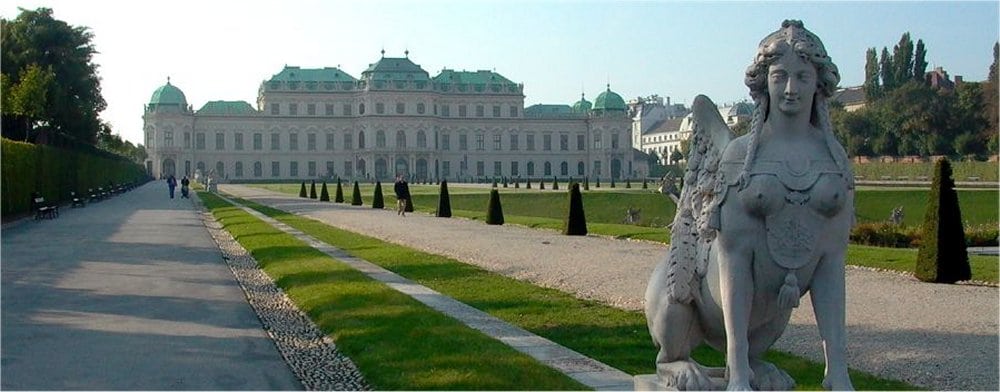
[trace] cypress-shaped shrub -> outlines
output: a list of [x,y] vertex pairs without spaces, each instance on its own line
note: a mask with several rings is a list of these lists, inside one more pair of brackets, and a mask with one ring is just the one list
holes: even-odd
[[519,183],[520,182],[519,179],[514,179],[514,187],[515,189],[519,189],[520,188]]
[[566,235],[587,235],[587,229],[584,209],[579,184],[574,183],[570,185],[569,196],[569,204],[568,215],[564,225],[564,229],[563,233]]
[[526,189],[531,189],[531,182],[529,177],[527,180],[526,178]]
[[583,189],[586,191],[589,191],[589,177],[585,177],[583,185]]
[[504,218],[499,193],[497,189],[492,189],[491,192],[488,207],[486,223],[490,225],[504,225]]
[[377,209],[384,209],[384,199],[381,185],[380,181],[376,181],[376,183],[372,205],[372,208]]
[[544,182],[540,180],[539,183],[539,189],[541,190],[545,190],[545,184]]
[[496,179],[493,179],[492,184],[492,188],[496,189],[498,186]]
[[506,177],[504,177],[503,180],[502,184],[503,188],[508,188],[508,182]]
[[337,185],[335,193],[335,203],[344,203],[345,200],[344,197],[341,180],[342,179],[338,178],[337,183]]
[[558,183],[557,177],[554,176],[553,178],[552,189],[555,190],[559,190]]
[[447,185],[447,181],[442,180],[440,186],[439,203],[436,214],[437,217],[451,217],[452,213],[450,203],[450,197],[448,191]]
[[642,189],[648,189],[648,186],[647,181],[644,177],[642,184]]
[[353,191],[351,205],[359,206],[363,204],[361,195],[358,181],[355,181],[353,187]]
[[326,182],[324,181],[322,184],[319,199],[321,201],[329,202],[330,201],[330,197],[328,191]]
[[610,188],[615,188],[616,186],[614,179],[614,177],[612,177],[610,181]]
[[317,199],[317,194],[316,189],[315,182],[316,181],[312,180],[311,184],[309,197],[312,199]]
[[303,198],[307,198],[306,188],[305,185],[304,180],[301,184],[299,195],[299,197]]
[[631,183],[629,178],[626,179],[626,184],[625,188],[628,189],[632,188],[631,187]]
[[601,187],[600,179],[598,176],[596,179],[596,187],[599,188]]
[[950,162],[945,158],[935,163],[935,170],[924,218],[922,240],[915,267],[915,276],[924,282],[951,283],[971,279],[971,273],[966,246],[965,236],[957,194],[955,190]]

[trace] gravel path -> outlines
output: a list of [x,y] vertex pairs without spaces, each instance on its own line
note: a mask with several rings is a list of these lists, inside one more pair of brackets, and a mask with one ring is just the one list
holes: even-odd
[[[666,246],[653,243],[617,240],[599,237],[572,237],[553,232],[508,225],[494,226],[460,218],[444,219],[414,213],[402,219],[390,210],[374,211],[368,206],[356,207],[342,204],[324,203],[260,189],[236,185],[219,185],[224,192],[319,220],[334,226],[436,254],[441,254],[506,275],[626,309],[641,310],[646,283],[655,265],[666,253]],[[996,287],[928,284],[897,274],[849,268],[847,272],[847,308],[849,365],[853,368],[932,389],[947,390],[997,390],[1000,377],[998,357],[998,292]],[[805,297],[775,348],[822,362],[823,358],[810,301]]]

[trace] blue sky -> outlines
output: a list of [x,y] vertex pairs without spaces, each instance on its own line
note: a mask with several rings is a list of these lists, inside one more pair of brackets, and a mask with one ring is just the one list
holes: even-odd
[[720,104],[749,98],[741,76],[762,38],[779,27],[783,19],[799,19],[822,40],[842,75],[841,87],[862,84],[865,49],[892,47],[905,31],[926,43],[928,63],[971,81],[985,80],[1000,22],[997,1],[936,2],[896,1],[889,2],[747,1],[707,2],[679,1],[296,1],[64,1],[6,0],[0,7],[0,15],[10,20],[18,15],[17,7],[31,9],[43,6],[53,8],[56,18],[91,28],[99,55],[95,56],[108,109],[102,115],[125,140],[142,142],[142,111],[152,92],[170,76],[173,84],[181,88],[196,110],[209,100],[244,100],[255,104],[259,84],[288,65],[307,67],[337,66],[356,77],[385,50],[388,57],[401,57],[408,48],[411,58],[433,76],[444,67],[460,70],[491,69],[525,86],[525,103],[573,103],[583,91],[591,102],[608,84],[626,99],[657,94],[688,105],[696,94],[705,94]]

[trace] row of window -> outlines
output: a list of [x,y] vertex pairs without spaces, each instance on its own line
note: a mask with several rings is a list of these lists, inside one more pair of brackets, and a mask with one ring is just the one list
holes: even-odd
[[[244,133],[233,133],[232,149],[238,151],[249,149],[255,151],[264,151],[264,133],[253,133],[250,147],[244,144]],[[282,150],[280,133],[270,133],[268,149],[276,152]],[[287,133],[288,151],[298,151],[300,146],[298,133]],[[519,151],[521,147],[519,134],[509,134],[508,138],[508,151]],[[197,150],[206,150],[206,133],[195,133],[193,147]],[[558,137],[558,151],[570,151],[570,135],[561,133]],[[447,151],[452,150],[451,133],[441,133],[440,138],[440,150]],[[529,133],[524,135],[524,151],[536,151],[535,134]],[[306,151],[317,151],[317,133],[306,133]],[[220,151],[226,150],[226,138],[224,132],[216,132],[214,149]],[[542,134],[541,151],[553,151],[553,134]],[[353,133],[343,133],[341,148],[345,150],[354,150]],[[421,130],[416,133],[416,148],[428,148],[427,133]],[[385,131],[378,130],[375,137],[375,148],[387,148],[387,143]],[[396,131],[394,148],[407,148],[406,134],[402,131]],[[458,142],[457,149],[461,151],[469,150],[468,134],[458,134]],[[576,134],[575,151],[584,151],[586,147],[586,134]],[[335,150],[335,133],[326,133],[324,149],[330,151]],[[492,150],[498,151],[503,150],[503,135],[495,134],[492,137]],[[485,134],[475,134],[475,150],[485,150]],[[164,131],[164,147],[174,147],[173,131]],[[597,150],[605,148],[601,134],[594,134],[593,139],[593,149]],[[183,137],[183,146],[187,149],[192,148],[191,132],[184,132]],[[619,135],[614,132],[611,136],[611,149],[619,149]],[[362,130],[358,135],[358,149],[365,149],[365,135]]]
[[[284,105],[277,103],[270,103],[270,115],[282,115],[297,116],[301,115],[312,116],[319,115],[317,104],[312,103],[304,104],[304,111],[300,112],[300,105],[296,103],[289,103]],[[421,115],[426,114],[426,106],[422,102],[411,105],[401,102],[396,102],[394,114],[415,114]],[[324,104],[323,116],[354,116],[354,104],[341,104],[341,111],[337,113],[335,104]],[[445,104],[438,105],[434,104],[432,110],[432,114],[444,117],[451,117],[451,105]],[[457,107],[457,117],[469,117],[469,105],[460,103]],[[475,117],[481,118],[486,117],[486,105],[473,105]],[[374,114],[381,115],[387,114],[386,106],[383,102],[375,103]],[[500,118],[502,113],[502,105],[492,105],[490,115],[494,118]],[[520,112],[518,105],[511,105],[508,109],[508,118],[517,118]],[[357,108],[358,115],[365,115],[367,111],[365,103],[358,103]]]
[[[585,162],[577,161],[575,173],[571,173],[569,162],[564,161],[558,164],[558,171],[554,170],[554,163],[546,161],[542,163],[541,173],[537,171],[534,162],[529,161],[524,164],[525,172],[521,172],[521,162],[515,161],[507,162],[510,170],[506,173],[503,172],[504,161],[493,161],[492,173],[486,174],[486,161],[476,161],[475,173],[468,172],[467,161],[459,161],[458,172],[452,172],[452,161],[441,161],[441,177],[450,179],[453,175],[462,176],[506,176],[534,176],[538,175],[549,176],[557,175],[566,176],[575,175],[582,176],[586,175]],[[264,167],[262,162],[258,161],[251,163],[245,169],[244,162],[233,163],[231,175],[235,178],[264,178]],[[287,177],[318,177],[317,161],[305,161],[305,171],[300,173],[300,161],[288,161]],[[356,161],[343,161],[342,174],[347,177],[368,175],[364,158]],[[390,173],[385,159],[375,159],[375,175],[380,178],[387,178]],[[217,178],[229,178],[230,174],[224,162],[218,161],[211,174]],[[277,178],[286,177],[282,171],[282,162],[270,161],[269,177]],[[416,174],[422,178],[427,178],[427,161],[420,158],[417,162]],[[337,173],[334,161],[326,161],[323,175],[332,176]],[[591,175],[602,176],[601,161],[594,161]],[[205,162],[197,162],[195,168],[202,173],[209,174]],[[405,162],[396,164],[395,172],[408,172]],[[191,161],[185,161],[185,173],[191,173]],[[621,163],[615,159],[615,163]]]

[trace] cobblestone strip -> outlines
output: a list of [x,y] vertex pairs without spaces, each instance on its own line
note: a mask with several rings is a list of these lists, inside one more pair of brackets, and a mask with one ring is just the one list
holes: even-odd
[[383,283],[392,288],[415,299],[436,310],[492,337],[585,385],[596,390],[632,390],[634,378],[626,373],[516,326],[510,324],[493,316],[403,277],[370,262],[350,255],[338,248],[332,246],[248,207],[237,205],[245,211],[278,229],[292,235],[320,251]]
[[211,214],[202,209],[202,218],[207,229],[219,247],[226,262],[244,291],[249,302],[263,324],[264,329],[273,341],[284,359],[306,390],[367,390],[371,389],[353,362],[337,350],[335,343],[318,328],[307,315],[303,313],[259,266],[256,261]]

